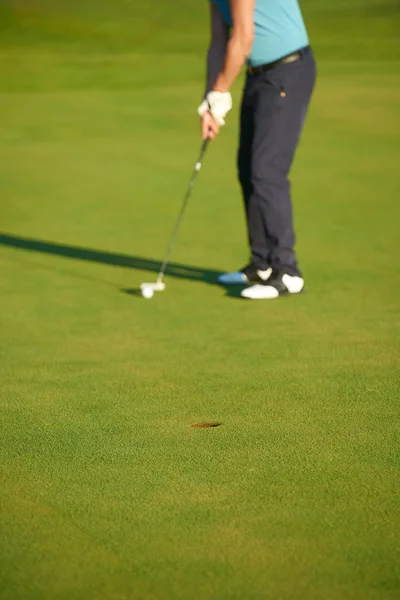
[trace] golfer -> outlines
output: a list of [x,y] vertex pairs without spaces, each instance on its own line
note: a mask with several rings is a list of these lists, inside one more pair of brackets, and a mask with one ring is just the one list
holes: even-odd
[[270,299],[286,294],[301,293],[304,287],[304,281],[295,256],[294,247],[295,240],[290,190],[289,173],[298,143],[315,81],[315,63],[299,5],[297,0],[210,0],[211,41],[208,52],[206,89],[204,99],[198,110],[202,123],[202,137],[214,139],[232,106],[230,89],[245,63],[247,74],[243,93],[240,122],[240,140],[238,154],[238,174],[244,200],[251,257],[250,263],[241,270],[221,275],[218,281],[223,284],[256,284],[245,288],[240,295],[252,299]]

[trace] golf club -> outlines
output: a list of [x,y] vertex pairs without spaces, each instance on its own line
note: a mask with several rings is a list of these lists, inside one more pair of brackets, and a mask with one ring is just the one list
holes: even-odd
[[198,159],[195,165],[186,194],[183,201],[179,214],[174,226],[161,266],[157,279],[155,283],[143,283],[140,285],[142,296],[146,298],[151,298],[155,291],[163,291],[165,288],[165,284],[163,280],[165,274],[169,259],[178,231],[184,213],[197,175],[201,168],[204,155],[209,143],[209,138],[203,141]]

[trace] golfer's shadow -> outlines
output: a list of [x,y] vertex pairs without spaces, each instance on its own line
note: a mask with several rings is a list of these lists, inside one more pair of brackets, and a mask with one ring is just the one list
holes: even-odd
[[[26,251],[61,256],[67,258],[98,263],[154,273],[158,274],[160,267],[160,261],[134,256],[86,248],[86,247],[73,246],[36,239],[22,237],[5,233],[0,233],[0,245],[21,249]],[[181,279],[187,279],[202,282],[213,285],[218,285],[218,276],[221,272],[172,262],[168,264],[167,273],[168,277],[173,277]],[[120,290],[135,296],[140,292],[136,289],[125,289]]]

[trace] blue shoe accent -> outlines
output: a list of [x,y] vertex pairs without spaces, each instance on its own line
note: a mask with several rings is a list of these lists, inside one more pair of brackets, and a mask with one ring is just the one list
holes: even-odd
[[234,272],[224,273],[218,277],[218,283],[225,285],[229,285],[238,284],[245,285],[249,282],[247,277],[244,272],[239,271]]

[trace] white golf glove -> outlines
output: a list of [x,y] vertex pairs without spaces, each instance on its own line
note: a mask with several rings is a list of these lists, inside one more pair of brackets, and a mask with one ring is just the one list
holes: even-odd
[[225,120],[226,114],[232,109],[232,98],[230,92],[224,92],[212,91],[207,94],[205,99],[199,107],[198,112],[199,116],[203,117],[206,112],[210,112],[219,126],[225,125]]

